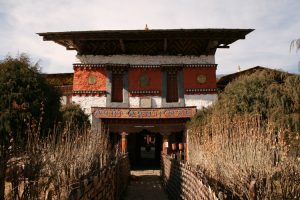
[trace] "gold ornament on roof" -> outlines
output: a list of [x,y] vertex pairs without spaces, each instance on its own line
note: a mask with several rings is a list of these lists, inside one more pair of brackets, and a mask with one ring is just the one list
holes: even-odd
[[148,25],[146,23],[145,28],[144,30],[147,31],[149,30]]

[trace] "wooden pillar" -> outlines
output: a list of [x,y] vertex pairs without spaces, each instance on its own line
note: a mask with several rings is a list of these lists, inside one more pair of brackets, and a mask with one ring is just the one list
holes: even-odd
[[185,135],[184,148],[185,154],[184,158],[186,162],[189,161],[189,130],[187,130],[189,129],[185,130]]
[[121,135],[121,153],[123,154],[127,153],[127,135],[129,135],[125,132],[122,132]]
[[169,153],[170,146],[169,139],[170,133],[164,133],[163,136],[162,153],[166,155]]

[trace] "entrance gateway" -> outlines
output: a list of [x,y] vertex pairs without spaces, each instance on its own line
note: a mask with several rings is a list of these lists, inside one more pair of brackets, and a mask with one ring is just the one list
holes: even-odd
[[[161,153],[176,153],[176,156],[181,156],[181,159],[184,159],[186,150],[184,147],[186,143],[184,135],[185,133],[185,125],[188,119],[194,115],[196,111],[196,107],[172,108],[117,108],[106,108],[92,107],[92,114],[94,119],[93,124],[100,124],[100,120],[107,127],[110,133],[111,141],[113,145],[120,145],[121,152],[128,152],[132,167],[157,167],[160,163],[160,157]],[[168,147],[173,145],[173,149],[169,148]]]
[[76,50],[78,63],[73,64],[74,72],[72,101],[80,105],[89,116],[92,122],[92,127],[96,129],[104,126],[107,130],[113,147],[124,154],[128,151],[132,166],[155,166],[159,161],[161,152],[172,154],[182,159],[188,159],[188,134],[186,128],[186,122],[199,110],[212,104],[217,98],[215,53],[218,48],[227,48],[234,42],[245,37],[253,29],[164,29],[162,30],[114,30],[92,31],[57,32],[38,33],[46,41],[53,41],[66,47],[67,50]]

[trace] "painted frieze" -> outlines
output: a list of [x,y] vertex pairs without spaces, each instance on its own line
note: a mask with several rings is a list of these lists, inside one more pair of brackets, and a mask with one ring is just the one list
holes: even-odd
[[173,108],[155,108],[157,109],[149,108],[150,109],[144,108],[100,108],[94,107],[96,108],[92,108],[92,113],[95,118],[114,118],[135,119],[151,119],[172,118],[191,118],[196,112],[196,107]]

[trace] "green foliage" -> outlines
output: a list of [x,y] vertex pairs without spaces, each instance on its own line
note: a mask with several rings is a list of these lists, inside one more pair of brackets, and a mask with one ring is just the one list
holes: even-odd
[[90,126],[90,122],[87,114],[85,114],[78,104],[69,104],[67,105],[66,105],[61,108],[62,118],[63,127],[67,129],[72,133],[73,132],[81,132],[87,128],[91,127]]
[[0,62],[0,129],[1,135],[0,137],[1,145],[7,146],[12,141],[20,147],[25,141],[24,139],[27,132],[34,129],[43,135],[47,135],[49,130],[53,127],[54,123],[59,112],[60,100],[60,93],[53,87],[48,84],[39,72],[38,64],[32,64],[27,55],[22,55],[16,58],[8,57],[1,61]]
[[291,75],[283,72],[275,71],[259,71],[249,76],[243,76],[232,82],[228,85],[220,96],[219,100],[212,109],[211,114],[216,115],[228,115],[230,118],[236,115],[247,114],[260,114],[264,120],[272,120],[279,127],[288,127],[295,131],[300,131],[300,125],[299,119],[300,107],[299,101],[300,97],[300,75]]

